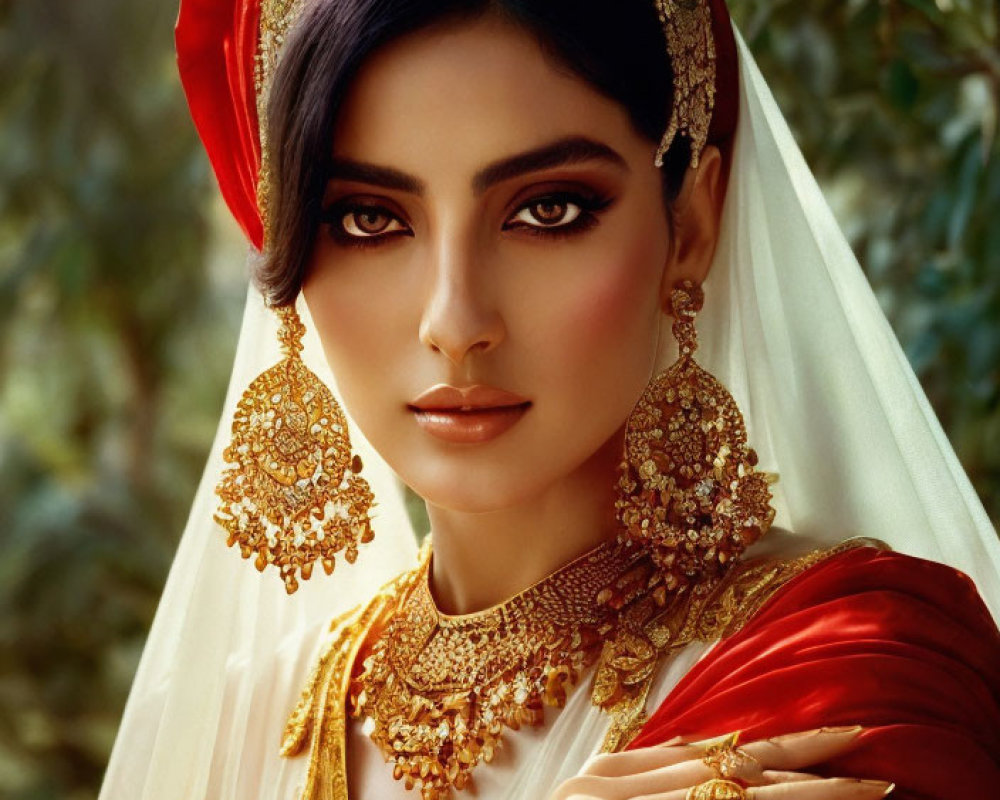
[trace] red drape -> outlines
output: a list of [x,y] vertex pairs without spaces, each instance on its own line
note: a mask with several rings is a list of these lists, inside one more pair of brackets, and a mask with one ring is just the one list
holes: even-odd
[[740,632],[719,643],[689,672],[651,717],[629,749],[660,743],[678,735],[708,737],[741,729],[743,742],[822,726],[862,724],[867,728],[850,752],[809,771],[821,774],[895,781],[897,798],[948,800],[997,800],[1000,796],[1000,634],[970,579],[950,567],[865,546],[834,556],[800,575],[776,594]]
[[259,34],[259,0],[182,0],[175,31],[179,73],[193,120],[207,152],[225,201],[252,244],[259,250],[263,245],[263,226],[257,203],[256,192],[260,167],[260,149],[254,80],[254,62]]

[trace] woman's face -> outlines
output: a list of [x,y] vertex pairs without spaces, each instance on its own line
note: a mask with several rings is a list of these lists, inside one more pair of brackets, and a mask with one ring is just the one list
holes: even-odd
[[[625,110],[547,56],[529,33],[493,18],[423,30],[392,43],[366,62],[353,84],[337,121],[333,142],[334,168],[324,196],[325,224],[320,228],[304,292],[347,410],[376,449],[407,485],[435,506],[466,512],[493,511],[534,498],[612,449],[619,453],[624,422],[653,371],[660,317],[659,288],[668,261],[669,235],[652,143],[633,130]],[[460,390],[477,385],[502,391],[427,395],[442,383]]]

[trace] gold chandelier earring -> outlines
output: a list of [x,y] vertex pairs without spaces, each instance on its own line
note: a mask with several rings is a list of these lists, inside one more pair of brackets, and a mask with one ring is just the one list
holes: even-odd
[[616,511],[621,527],[618,538],[645,546],[663,573],[667,589],[681,588],[720,574],[769,528],[774,518],[770,488],[779,476],[756,470],[757,454],[748,445],[743,416],[730,392],[692,358],[698,342],[693,319],[704,303],[704,292],[697,283],[685,279],[674,286],[670,298],[673,333],[678,342],[679,358],[647,386],[627,421],[623,459],[620,465]]
[[362,468],[360,457],[352,454],[345,416],[329,388],[305,365],[300,355],[305,328],[293,305],[273,308],[282,322],[278,335],[284,358],[257,377],[244,392],[234,415],[231,442],[222,455],[228,466],[215,490],[221,501],[214,518],[228,533],[228,546],[238,546],[244,559],[255,555],[255,566],[262,572],[269,564],[277,567],[289,595],[298,590],[298,576],[308,580],[318,559],[326,573],[331,574],[339,551],[350,564],[357,558],[358,545],[373,538],[370,515],[374,497],[366,480],[359,475]]

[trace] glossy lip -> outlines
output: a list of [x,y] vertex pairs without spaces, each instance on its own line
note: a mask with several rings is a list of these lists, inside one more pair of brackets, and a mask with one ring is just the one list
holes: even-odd
[[506,408],[522,405],[530,402],[527,398],[492,386],[476,384],[465,387],[455,387],[448,384],[437,384],[419,395],[409,403],[409,408],[417,410],[461,410],[468,411],[472,410]]
[[439,384],[422,393],[406,406],[414,413],[417,424],[426,432],[445,441],[464,444],[483,443],[496,438],[515,424],[530,408],[531,402],[525,398],[498,388],[484,385],[456,387],[445,384]]

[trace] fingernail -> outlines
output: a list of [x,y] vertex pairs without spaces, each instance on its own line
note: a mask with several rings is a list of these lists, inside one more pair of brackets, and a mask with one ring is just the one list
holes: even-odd
[[814,730],[779,735],[777,736],[771,737],[766,741],[773,742],[780,742],[816,734],[820,731]]
[[852,726],[839,726],[823,727],[810,730],[781,735],[769,738],[768,742],[780,742],[792,740],[804,737],[815,736],[825,734],[843,735],[850,734],[856,734],[863,730],[863,726],[857,725]]
[[791,740],[806,737],[819,735],[824,732],[824,728],[818,728],[809,730],[790,733],[780,735],[768,738],[768,741],[777,742]]
[[884,797],[891,793],[895,788],[895,784],[890,782],[874,780],[858,780],[858,783],[883,790],[881,797]]
[[823,727],[818,730],[823,733],[836,734],[858,733],[863,730],[863,726],[859,725],[855,725],[851,726],[837,726]]

